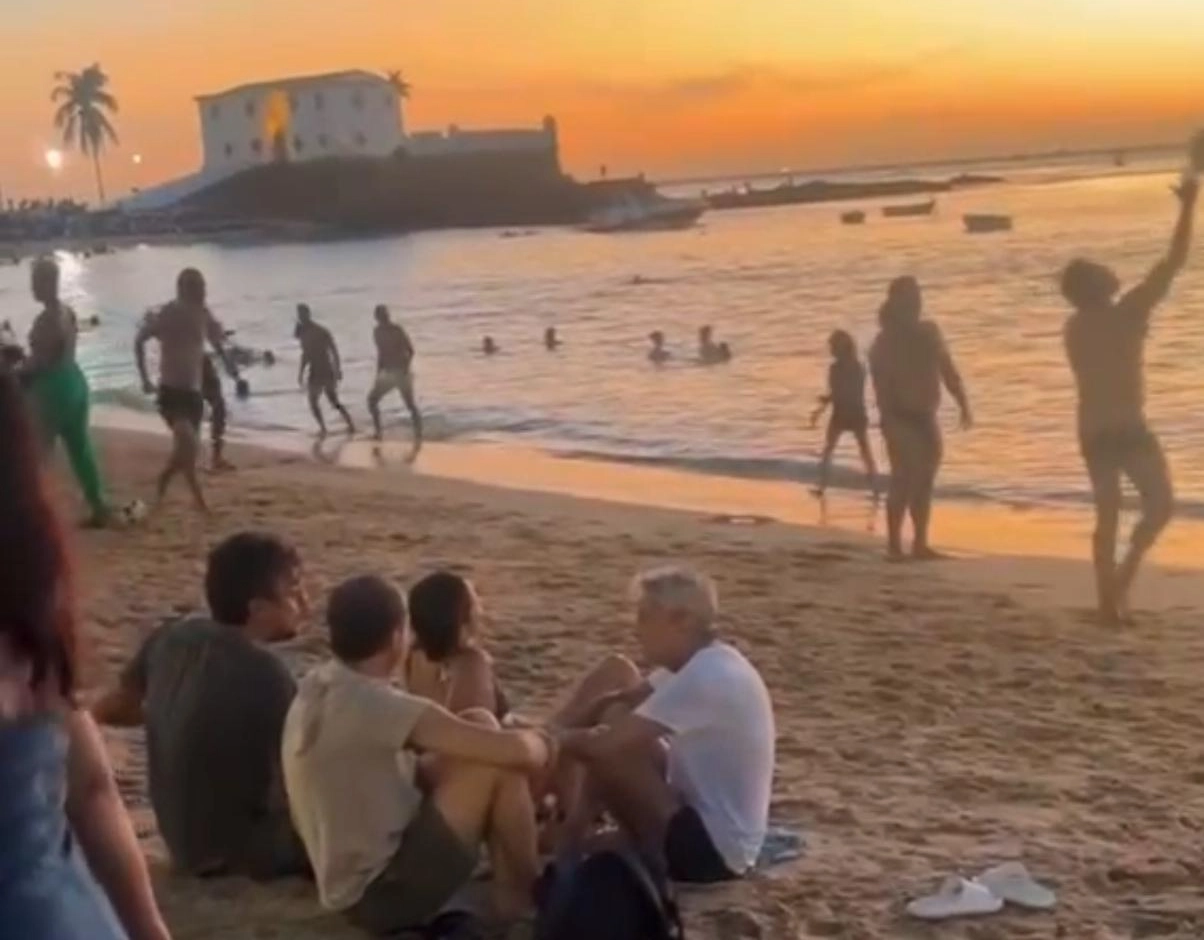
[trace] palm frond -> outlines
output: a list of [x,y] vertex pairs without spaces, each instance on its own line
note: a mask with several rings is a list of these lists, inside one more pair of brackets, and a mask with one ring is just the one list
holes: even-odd
[[96,105],[115,113],[119,112],[119,104],[116,98],[111,94],[107,92],[98,90],[91,96]]
[[115,144],[119,143],[117,132],[110,121],[108,117],[103,111],[97,110],[92,112],[94,116],[94,122],[101,137],[107,137],[111,142]]
[[56,110],[54,118],[54,127],[61,129],[66,123],[75,113],[75,105],[71,102],[66,102]]

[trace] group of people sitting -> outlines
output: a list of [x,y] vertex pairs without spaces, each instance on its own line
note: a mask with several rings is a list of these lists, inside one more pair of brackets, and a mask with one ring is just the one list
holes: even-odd
[[352,578],[331,591],[324,610],[332,657],[297,681],[269,645],[296,636],[309,611],[299,553],[275,536],[245,531],[223,541],[209,556],[204,587],[210,613],[166,622],[148,636],[117,682],[90,709],[100,724],[146,728],[150,798],[175,868],[200,878],[234,873],[262,879],[313,873],[321,903],[372,934],[385,935],[431,922],[474,876],[484,846],[491,862],[493,908],[504,921],[528,914],[542,851],[576,853],[603,839],[624,838],[681,882],[713,882],[739,878],[754,865],[765,836],[774,763],[774,719],[769,695],[754,666],[716,633],[717,599],[711,580],[684,567],[653,570],[636,581],[636,634],[644,656],[655,669],[645,676],[623,656],[610,656],[583,678],[563,706],[542,726],[513,713],[480,636],[481,608],[471,583],[455,573],[439,571],[415,583],[407,594],[376,575]]

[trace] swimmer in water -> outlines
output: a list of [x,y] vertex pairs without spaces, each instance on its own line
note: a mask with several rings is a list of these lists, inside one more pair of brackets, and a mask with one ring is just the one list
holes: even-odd
[[648,354],[649,360],[654,364],[659,366],[665,364],[671,358],[671,354],[665,347],[665,337],[662,331],[657,330],[652,332],[649,336],[652,346]]
[[810,427],[815,428],[823,414],[830,408],[831,413],[820,463],[816,495],[822,496],[827,489],[832,458],[842,436],[846,433],[854,434],[864,464],[872,494],[876,499],[878,494],[877,469],[868,437],[869,420],[865,400],[866,371],[858,356],[855,342],[850,334],[843,330],[836,330],[831,334],[828,345],[832,360],[828,373],[828,390],[819,400],[819,406],[811,415]]
[[922,294],[918,283],[913,277],[901,277],[892,282],[880,313],[880,330],[868,358],[891,469],[887,503],[888,557],[894,561],[903,559],[902,529],[905,515],[910,515],[913,527],[912,557],[917,560],[933,560],[942,557],[930,546],[929,529],[934,489],[943,456],[943,440],[938,417],[943,385],[958,403],[963,430],[972,427],[973,419],[964,385],[937,323],[922,316]]
[[482,353],[487,356],[493,356],[499,352],[499,348],[491,336],[486,335],[483,339],[482,344]]
[[[1144,350],[1154,309],[1165,299],[1174,280],[1187,262],[1199,185],[1195,179],[1188,179],[1175,191],[1181,205],[1169,252],[1138,285],[1120,295],[1120,281],[1109,268],[1086,260],[1072,261],[1062,275],[1062,293],[1074,309],[1064,328],[1065,349],[1077,385],[1079,444],[1093,492],[1096,519],[1093,552],[1100,619],[1108,625],[1128,618],[1129,593],[1143,560],[1173,516],[1173,486],[1162,446],[1146,420]],[[1118,565],[1116,559],[1117,537],[1122,500],[1122,478],[1128,478],[1139,494],[1142,515],[1132,533],[1127,552]]]
[[553,352],[559,349],[562,344],[558,337],[557,331],[555,327],[549,327],[545,330],[544,337],[544,344],[547,351]]

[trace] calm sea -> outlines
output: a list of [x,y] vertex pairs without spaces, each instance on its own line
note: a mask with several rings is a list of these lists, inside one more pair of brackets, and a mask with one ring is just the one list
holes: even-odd
[[[1126,280],[1139,276],[1165,250],[1175,205],[1167,189],[1175,174],[1166,163],[1117,171],[1071,165],[1013,168],[1009,184],[942,197],[933,218],[883,219],[872,202],[865,227],[842,227],[837,217],[847,204],[712,213],[691,231],[603,236],[544,228],[513,238],[497,230],[441,232],[363,241],[246,247],[144,247],[90,259],[64,257],[64,292],[82,315],[99,314],[102,326],[82,337],[80,354],[100,402],[149,412],[137,385],[130,345],[142,311],[169,298],[178,269],[199,266],[210,281],[213,307],[241,344],[277,353],[277,366],[249,370],[254,396],[232,406],[235,424],[278,433],[310,433],[312,422],[296,382],[298,351],[292,338],[294,305],[303,299],[336,334],[346,363],[345,396],[365,424],[364,398],[372,377],[371,309],[387,302],[416,341],[418,390],[433,439],[502,441],[604,459],[658,463],[738,477],[812,480],[819,437],[805,422],[826,373],[826,335],[839,326],[868,345],[886,282],[904,272],[922,279],[928,314],[940,321],[967,380],[980,424],[972,433],[949,432],[945,496],[1020,504],[1081,503],[1086,499],[1073,430],[1073,395],[1059,337],[1065,310],[1056,289],[1056,273],[1069,258],[1082,253],[1115,265]],[[1204,264],[1188,271],[1155,323],[1149,356],[1150,418],[1166,439],[1184,502],[1204,514]],[[0,268],[0,309],[22,329],[32,315],[25,266]],[[735,361],[707,369],[691,364],[697,328],[706,323],[734,347]],[[966,211],[1011,212],[1017,225],[1013,233],[974,237],[963,234],[960,218]],[[645,359],[649,331],[665,331],[677,363],[655,370]],[[547,326],[557,327],[565,346],[555,354],[544,351],[540,337]],[[493,335],[503,352],[488,360],[477,352],[483,335]],[[851,450],[837,483],[860,486]]]

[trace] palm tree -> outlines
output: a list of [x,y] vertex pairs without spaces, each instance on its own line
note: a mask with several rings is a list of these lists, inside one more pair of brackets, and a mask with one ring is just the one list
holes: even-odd
[[411,94],[412,88],[411,84],[405,79],[402,70],[387,70],[385,74],[386,81],[390,84],[400,99],[404,100],[408,100]]
[[75,145],[93,161],[100,205],[104,205],[105,195],[101,164],[101,154],[106,142],[118,143],[118,137],[110,119],[119,109],[117,100],[107,89],[109,78],[99,64],[94,64],[77,73],[59,72],[55,76],[56,85],[51,94],[51,100],[59,105],[54,117],[54,126],[62,132],[65,145]]

